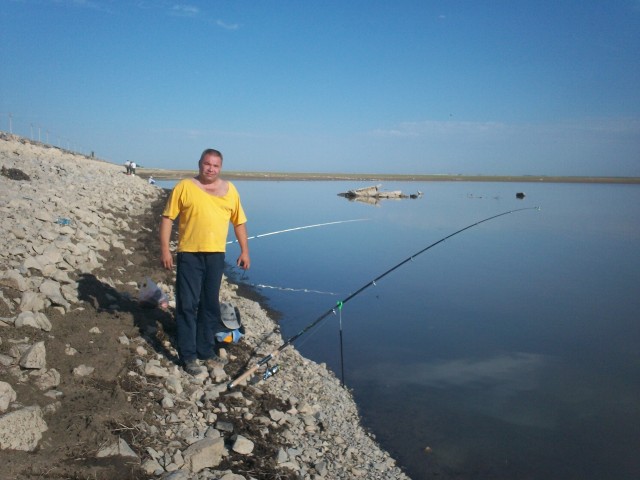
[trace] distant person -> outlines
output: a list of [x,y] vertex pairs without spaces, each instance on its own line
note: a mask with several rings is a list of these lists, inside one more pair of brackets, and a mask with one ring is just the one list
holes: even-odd
[[164,268],[172,270],[174,263],[169,244],[173,222],[177,217],[179,234],[177,247],[176,302],[177,347],[179,356],[186,372],[192,375],[198,375],[216,367],[222,367],[226,362],[219,357],[215,337],[217,333],[228,330],[222,322],[220,309],[219,294],[225,260],[226,242],[229,222],[233,225],[241,252],[235,263],[242,269],[249,269],[250,263],[246,225],[247,218],[241,204],[239,195],[234,185],[219,176],[222,169],[223,158],[219,150],[207,149],[202,154],[198,163],[199,172],[196,177],[182,180],[173,189],[163,212],[160,227],[161,262]]
[[136,173],[136,168],[137,166],[135,162],[133,161],[131,161],[130,166],[130,173],[131,175],[135,175]]
[[152,176],[151,175],[148,179],[148,183],[152,185],[155,185],[156,183],[155,178],[154,180]]
[[125,173],[128,175],[130,175],[131,171],[131,163],[128,159],[124,164],[125,168]]

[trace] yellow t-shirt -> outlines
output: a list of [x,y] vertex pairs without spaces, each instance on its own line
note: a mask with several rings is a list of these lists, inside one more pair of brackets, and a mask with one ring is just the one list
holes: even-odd
[[222,197],[209,194],[196,185],[192,179],[184,179],[175,186],[169,198],[162,215],[173,220],[179,216],[178,239],[178,252],[225,252],[229,221],[235,226],[246,223],[247,219],[241,204],[239,195],[234,185],[228,181],[228,192]]

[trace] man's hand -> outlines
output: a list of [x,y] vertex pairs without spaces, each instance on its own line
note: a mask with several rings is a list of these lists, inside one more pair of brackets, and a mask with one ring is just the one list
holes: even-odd
[[171,253],[169,243],[173,222],[170,218],[163,216],[160,223],[159,231],[160,235],[161,263],[164,268],[170,270],[173,268],[173,257]]
[[248,245],[248,237],[245,223],[240,225],[234,226],[234,232],[239,244],[241,249],[241,253],[237,260],[237,266],[245,270],[248,270],[250,266],[250,259]]
[[250,267],[250,258],[248,254],[249,253],[241,253],[237,260],[237,266],[247,271]]
[[171,253],[172,252],[162,252],[161,255],[161,263],[164,268],[170,270],[172,270],[174,265],[173,261],[173,257]]

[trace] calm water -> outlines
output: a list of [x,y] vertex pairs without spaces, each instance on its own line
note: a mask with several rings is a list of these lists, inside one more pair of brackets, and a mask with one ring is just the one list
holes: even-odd
[[[238,181],[252,235],[312,224],[352,219],[367,220],[279,234],[251,240],[252,269],[245,275],[230,267],[229,274],[256,288],[269,299],[269,306],[281,312],[284,338],[288,338],[349,295],[391,267],[439,239],[481,219],[515,208],[538,206],[542,209],[510,214],[472,228],[425,252],[346,303],[340,318],[332,315],[294,344],[305,356],[326,364],[341,376],[339,325],[342,320],[344,347],[344,382],[353,390],[365,423],[413,479],[640,479],[640,321],[640,190],[639,186],[488,183],[384,183],[385,190],[424,191],[424,198],[382,202],[378,207],[345,200],[336,193],[365,185],[357,182],[260,182]],[[239,251],[234,244],[227,255],[233,260]],[[524,200],[514,198],[519,190],[528,194]]]

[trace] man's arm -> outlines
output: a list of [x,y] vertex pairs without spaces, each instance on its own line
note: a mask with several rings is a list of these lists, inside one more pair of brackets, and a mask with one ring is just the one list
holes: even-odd
[[245,270],[249,269],[250,265],[250,259],[248,245],[248,237],[247,233],[246,224],[243,223],[234,227],[234,232],[239,244],[241,251],[240,255],[237,260],[237,265]]
[[173,258],[170,249],[170,240],[173,222],[169,217],[162,216],[159,229],[160,246],[161,252],[161,263],[163,267],[169,270],[173,268]]

